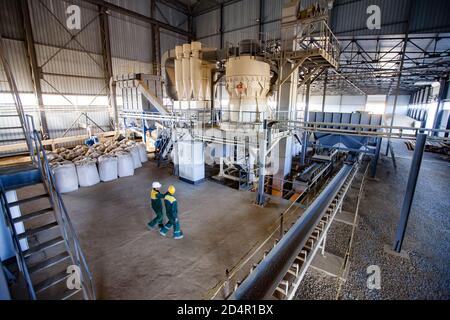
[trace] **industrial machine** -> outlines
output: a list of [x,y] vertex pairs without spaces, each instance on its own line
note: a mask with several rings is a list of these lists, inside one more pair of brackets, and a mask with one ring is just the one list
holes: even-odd
[[[305,85],[309,88],[310,84],[326,69],[339,67],[339,43],[327,25],[328,2],[321,1],[311,7],[301,8],[298,1],[291,1],[283,7],[281,23],[281,38],[262,41],[247,39],[223,49],[205,47],[199,42],[186,43],[166,52],[162,58],[162,71],[163,95],[171,101],[167,105],[139,79],[132,79],[131,86],[151,103],[152,109],[129,110],[125,107],[120,114],[125,123],[141,123],[143,135],[151,122],[161,127],[157,145],[157,161],[170,157],[174,167],[173,173],[184,181],[195,185],[208,177],[204,172],[211,172],[210,177],[241,189],[255,191],[257,205],[265,206],[268,194],[289,199],[295,204],[308,197],[312,201],[304,218],[295,223],[285,235],[281,232],[282,239],[268,255],[264,254],[258,264],[252,267],[244,282],[236,281],[234,289],[224,296],[238,299],[272,297],[277,289],[284,298],[292,298],[305,271],[319,246],[325,247],[324,237],[336,213],[342,209],[343,198],[358,170],[362,154],[373,156],[375,165],[382,138],[365,137],[360,135],[374,131],[370,126],[381,125],[381,117],[367,113],[331,113],[309,112],[308,105],[302,106],[297,102],[298,89]],[[284,290],[279,289],[284,282],[296,284]],[[271,262],[276,264],[278,272],[269,271]],[[280,251],[289,255],[289,261],[280,258]],[[288,276],[296,264],[295,278]],[[303,262],[298,261],[300,254],[304,255]],[[291,245],[295,239],[296,247]]]

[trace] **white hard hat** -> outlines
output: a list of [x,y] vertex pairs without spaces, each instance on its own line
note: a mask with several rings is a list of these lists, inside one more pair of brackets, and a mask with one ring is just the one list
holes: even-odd
[[162,185],[158,182],[153,182],[152,187],[152,188],[157,189],[161,188]]

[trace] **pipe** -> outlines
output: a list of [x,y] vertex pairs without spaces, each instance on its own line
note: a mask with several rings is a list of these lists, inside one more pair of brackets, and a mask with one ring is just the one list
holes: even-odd
[[303,215],[261,262],[237,289],[230,298],[232,300],[254,300],[271,299],[275,290],[292,265],[298,254],[305,245],[309,237],[340,189],[351,172],[353,165],[346,163],[318,197],[307,209]]

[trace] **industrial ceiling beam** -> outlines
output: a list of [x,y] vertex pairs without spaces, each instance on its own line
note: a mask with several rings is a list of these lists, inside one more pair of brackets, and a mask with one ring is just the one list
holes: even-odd
[[[220,8],[222,6],[226,6],[243,1],[245,0],[231,0],[225,1],[225,0],[221,2],[213,1],[216,3],[210,7],[206,8],[202,10],[196,11],[194,7],[193,13],[194,18],[195,17],[200,15],[208,13]],[[200,2],[201,1],[197,2],[200,3]]]
[[109,89],[106,90],[107,93],[109,106],[111,110],[114,110],[114,123],[117,128],[118,120],[117,104],[116,95],[116,84],[112,81],[113,73],[112,57],[111,48],[109,26],[109,17],[107,13],[107,9],[99,5],[98,9],[100,13],[99,19],[100,27],[100,31],[102,47],[102,55],[104,68],[105,82],[105,87]]
[[[152,54],[152,62],[153,66],[152,70],[154,74],[159,75],[161,74],[161,63],[160,40],[160,30],[158,26],[152,24],[151,27],[151,32]],[[151,0],[151,4],[150,13],[151,18],[155,18],[156,8],[156,0]]]
[[191,15],[191,10],[190,6],[180,1],[176,0],[156,0],[156,1],[169,7],[177,11],[186,15]]
[[146,22],[163,29],[174,32],[187,37],[191,37],[193,36],[190,32],[160,21],[154,18],[149,17],[140,13],[118,6],[103,0],[81,0],[84,2],[99,6],[105,7],[106,9],[134,18],[144,22]]
[[28,5],[28,0],[21,0],[20,5],[22,14],[22,18],[23,26],[25,37],[25,44],[27,51],[27,56],[30,68],[32,80],[34,91],[38,104],[39,112],[39,116],[41,125],[42,135],[45,140],[49,137],[48,126],[46,118],[45,109],[43,99],[41,83],[41,69],[38,65],[34,38],[32,28],[29,6]]
[[[415,2],[414,0],[409,4],[408,19],[405,28],[405,37],[401,57],[401,61],[399,67],[399,73],[396,88],[394,101],[393,106],[390,126],[392,127],[394,125],[395,112],[397,107],[398,97],[400,93],[400,89],[402,76],[403,67],[404,65],[405,55],[409,39],[408,40],[409,33],[410,19],[412,18],[412,14],[413,10],[412,9]],[[390,149],[393,156],[393,152],[390,148],[391,139],[389,137],[386,150],[386,157],[388,153]],[[388,131],[392,134],[392,128]],[[390,89],[389,92],[390,95]]]

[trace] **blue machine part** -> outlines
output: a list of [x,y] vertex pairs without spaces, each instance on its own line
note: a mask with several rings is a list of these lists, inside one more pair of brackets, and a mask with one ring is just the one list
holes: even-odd
[[92,146],[99,143],[99,140],[97,136],[92,136],[87,139],[86,139],[84,143],[88,146]]
[[[315,133],[314,136],[317,141],[318,146],[325,148],[337,148],[348,151],[362,152],[371,154],[375,154],[375,149],[374,145],[376,142],[373,138],[367,137],[362,137],[347,135],[340,135],[324,133]],[[343,147],[339,145],[345,146]]]
[[[382,119],[382,115],[375,114],[371,114],[367,112],[354,112],[350,113],[330,112],[310,112],[309,116],[310,122],[322,122],[328,124],[319,125],[319,128],[326,128],[347,130],[351,130],[353,128],[345,125],[346,124],[374,125],[373,126],[381,125]],[[376,140],[375,138],[341,134],[323,133],[318,133],[313,133],[318,145],[319,146],[325,148],[339,148],[342,150],[367,153],[372,154],[376,154]],[[372,131],[375,129],[366,128],[362,131]]]
[[[153,128],[148,125],[148,121],[142,118],[142,122],[141,120],[142,125],[137,124],[135,121],[131,121],[128,125],[126,118],[123,118],[124,123],[124,127],[127,129],[133,129],[138,131],[142,131],[142,137],[144,142],[147,142],[147,138],[146,133],[154,130],[157,129],[153,127]],[[144,115],[144,111],[142,114]]]

